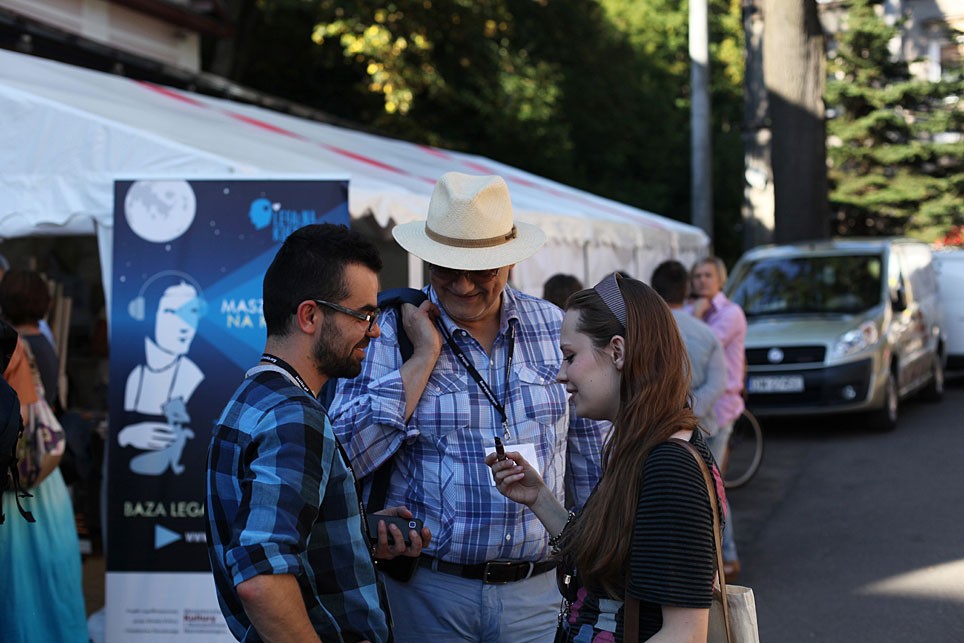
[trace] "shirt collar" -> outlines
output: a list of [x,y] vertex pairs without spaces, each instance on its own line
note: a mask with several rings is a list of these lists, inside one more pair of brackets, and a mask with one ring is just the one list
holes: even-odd
[[709,301],[715,309],[719,309],[728,302],[728,299],[722,291],[720,291]]

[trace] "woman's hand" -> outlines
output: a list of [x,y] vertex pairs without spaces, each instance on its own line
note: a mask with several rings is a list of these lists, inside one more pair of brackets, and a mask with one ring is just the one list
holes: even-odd
[[[400,555],[411,557],[418,557],[422,549],[430,544],[431,538],[431,532],[427,526],[423,526],[420,533],[413,529],[409,531],[408,538],[412,544],[406,546],[405,541],[406,537],[396,525],[387,523],[380,519],[377,526],[378,534],[378,541],[374,543],[375,549],[374,557],[379,559],[390,560]],[[374,515],[396,516],[407,520],[412,518],[412,512],[403,506],[397,506],[378,511]],[[388,545],[388,535],[390,531],[393,541],[392,545]],[[368,520],[372,520],[372,516],[369,516]]]
[[545,483],[538,471],[517,452],[506,452],[506,460],[498,460],[496,452],[489,454],[485,459],[485,463],[491,468],[497,488],[504,496],[518,503],[531,507],[536,501],[541,491],[546,488]]

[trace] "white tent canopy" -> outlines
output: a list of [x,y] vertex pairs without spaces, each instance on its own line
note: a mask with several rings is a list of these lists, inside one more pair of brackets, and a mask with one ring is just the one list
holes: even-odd
[[349,176],[349,210],[353,220],[371,216],[382,227],[424,218],[434,182],[446,171],[502,175],[508,182],[517,219],[541,226],[547,235],[547,244],[535,257],[518,265],[512,276],[517,288],[540,295],[543,281],[556,272],[572,273],[589,285],[616,268],[646,279],[658,262],[673,256],[688,265],[708,251],[708,238],[701,229],[587,193],[485,158],[376,136],[241,104],[89,70],[0,49],[0,238],[44,234],[98,234],[106,291],[109,285],[114,180],[168,177],[191,179],[292,177],[330,175]]

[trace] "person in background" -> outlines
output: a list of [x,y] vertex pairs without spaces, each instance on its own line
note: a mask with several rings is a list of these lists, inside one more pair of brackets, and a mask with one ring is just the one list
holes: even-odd
[[717,433],[718,428],[713,408],[715,403],[725,390],[727,373],[727,367],[721,344],[711,329],[704,323],[683,310],[688,287],[689,275],[683,263],[673,260],[662,262],[654,271],[651,280],[651,286],[664,300],[671,310],[684,342],[690,364],[692,407],[705,433],[711,437]]
[[[52,347],[56,349],[56,343],[54,339],[52,330],[45,317],[42,317],[38,323],[39,332],[49,341]],[[9,261],[4,255],[0,254],[0,281],[3,277],[11,268]]]
[[[208,548],[220,607],[232,634],[240,641],[357,642],[383,643],[390,640],[389,622],[377,583],[372,554],[388,559],[400,554],[417,556],[432,534],[411,530],[409,547],[398,527],[379,521],[377,542],[371,547],[351,465],[337,441],[317,394],[329,377],[351,378],[358,374],[370,341],[379,336],[377,300],[378,272],[383,266],[375,246],[344,226],[321,224],[302,227],[287,238],[264,275],[263,309],[268,338],[260,364],[249,370],[214,427],[208,458],[206,515]],[[400,506],[383,513],[411,519],[411,512]]]
[[28,345],[39,371],[48,404],[58,415],[64,410],[60,408],[59,375],[59,359],[52,343],[41,331],[40,324],[49,311],[51,302],[50,290],[46,281],[40,273],[30,270],[15,269],[6,271],[0,283],[0,310],[5,318],[10,322]]
[[560,339],[564,358],[557,376],[572,396],[576,411],[582,417],[612,421],[613,427],[603,449],[603,477],[581,512],[568,512],[549,491],[537,469],[523,454],[509,450],[502,461],[494,453],[485,457],[500,492],[513,501],[526,505],[549,531],[568,572],[577,578],[560,640],[571,642],[623,642],[626,629],[624,599],[627,594],[639,601],[638,639],[693,643],[706,641],[715,570],[713,512],[702,471],[692,453],[683,445],[672,443],[671,438],[690,442],[720,483],[717,469],[689,404],[689,376],[686,351],[672,315],[659,295],[640,281],[618,278],[615,273],[569,299]]
[[563,309],[568,298],[571,294],[583,289],[583,285],[575,276],[559,273],[552,276],[545,282],[543,292],[543,299],[552,303]]
[[[554,497],[582,505],[597,482],[600,471],[599,455],[608,424],[578,418],[573,414],[565,388],[554,380],[563,358],[557,343],[563,314],[558,307],[507,286],[511,266],[535,254],[546,238],[538,227],[514,221],[508,186],[502,178],[449,172],[438,179],[429,204],[427,220],[396,226],[392,232],[400,246],[429,264],[428,300],[418,308],[404,304],[400,319],[390,310],[383,316],[381,337],[373,341],[359,377],[340,382],[332,405],[333,424],[360,476],[367,476],[383,465],[393,467],[387,493],[389,504],[405,504],[433,529],[432,545],[419,560],[420,567],[408,583],[385,576],[390,602],[398,615],[395,632],[397,642],[500,641],[518,643],[551,641],[557,620],[559,601],[546,530],[531,513],[504,499],[494,487],[482,457],[501,440],[510,448],[527,453]],[[397,341],[399,325],[403,326],[415,350],[403,364]]]
[[[0,526],[0,576],[6,587],[0,594],[0,641],[7,643],[35,643],[39,641],[56,641],[60,643],[89,643],[82,578],[81,556],[71,499],[58,466],[64,447],[62,430],[59,435],[47,433],[51,440],[45,443],[44,456],[33,480],[20,479],[33,497],[21,498],[24,509],[33,515],[35,523],[20,519],[15,492],[11,490],[2,493],[2,512],[7,518]],[[30,421],[30,407],[39,403],[44,396],[43,386],[36,368],[32,367],[21,340],[2,375],[19,396],[25,423]]]
[[[728,445],[734,422],[740,417],[744,408],[743,390],[745,371],[745,340],[747,329],[746,317],[740,306],[730,301],[723,292],[727,276],[726,267],[722,260],[717,257],[710,256],[697,262],[691,272],[691,302],[687,308],[693,315],[707,323],[722,344],[727,365],[727,381],[725,391],[713,406],[719,431],[709,440],[710,447],[721,467],[725,470],[728,453]],[[741,570],[735,539],[732,515],[723,533],[724,572],[728,580],[736,580]]]

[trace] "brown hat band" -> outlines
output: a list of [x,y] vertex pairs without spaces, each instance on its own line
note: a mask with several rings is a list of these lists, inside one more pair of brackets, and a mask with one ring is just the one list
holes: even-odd
[[516,238],[518,234],[515,224],[508,233],[500,236],[482,239],[462,239],[441,235],[433,231],[426,223],[425,230],[426,236],[435,241],[442,244],[455,247],[470,248],[484,248],[502,245]]

